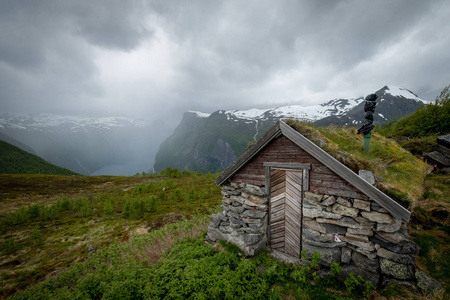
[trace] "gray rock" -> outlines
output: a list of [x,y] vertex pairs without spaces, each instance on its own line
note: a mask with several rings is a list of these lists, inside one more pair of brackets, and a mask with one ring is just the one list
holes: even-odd
[[376,234],[372,237],[370,237],[370,241],[374,243],[374,244],[378,244],[382,247],[392,252],[399,254],[414,254],[418,253],[420,249],[418,245],[412,241],[410,240],[403,240],[396,244],[385,240],[382,238],[377,234]]
[[373,232],[372,227],[368,227],[364,226],[363,228],[363,226],[359,228],[348,228],[347,232],[351,234],[354,234],[368,236],[373,236],[374,233]]
[[245,208],[242,206],[230,206],[229,209],[234,212],[239,214],[243,212],[244,212]]
[[372,172],[371,171],[363,170],[359,170],[358,175],[372,185],[376,184],[375,183],[375,178]]
[[412,271],[412,267],[407,266],[399,263],[394,262],[390,260],[382,258],[380,258],[380,266],[382,274],[384,274],[398,279],[405,280],[409,280],[413,279],[414,275]]
[[390,224],[388,224],[378,223],[376,227],[376,231],[382,231],[391,233],[394,232],[398,231],[402,227],[402,223],[400,219],[394,218],[394,223]]
[[440,167],[450,167],[450,158],[447,157],[441,153],[437,151],[433,151],[429,153],[427,153],[425,154],[425,158],[429,163],[437,165]]
[[323,248],[308,244],[303,244],[303,250],[308,250],[307,258],[308,257],[309,258],[313,255],[314,251],[318,251],[320,254],[320,265],[324,265],[329,267],[333,262],[337,262],[339,263],[341,259],[341,251],[339,247],[331,248]]
[[334,233],[341,235],[345,235],[350,228],[346,229],[348,228],[341,226],[333,224],[323,223],[318,223],[317,221],[317,225],[318,224],[324,228],[325,228],[326,232],[327,233],[336,234]]
[[330,206],[334,204],[335,202],[336,204],[336,200],[334,196],[329,196],[325,198],[324,199],[321,204],[325,206]]
[[318,218],[315,220],[319,223],[325,223],[332,224],[344,227],[354,228],[358,228],[359,227],[359,223],[354,220],[353,218],[349,217],[344,217],[341,219],[332,219],[322,218]]
[[353,203],[353,207],[362,210],[366,211],[370,211],[371,202],[369,201],[362,200],[358,199],[354,199]]
[[368,212],[364,211],[360,213],[363,217],[372,222],[382,223],[389,224],[393,224],[394,222],[394,218],[388,214],[377,212]]
[[338,197],[336,201],[340,204],[347,207],[351,207],[353,206],[351,201],[347,199],[340,197]]
[[412,281],[408,281],[396,280],[396,279],[385,277],[382,281],[382,286],[385,287],[386,287],[393,284],[405,287],[406,288],[413,291],[413,292],[417,291],[417,286],[416,288]]
[[337,279],[343,282],[347,279],[350,273],[352,273],[356,276],[362,276],[363,279],[372,282],[372,283],[376,288],[380,282],[380,274],[378,273],[374,273],[366,271],[357,267],[353,265],[343,265],[341,269],[341,271]]
[[239,214],[235,212],[230,210],[230,211],[227,212],[228,215],[234,218],[239,219],[240,219],[240,214]]
[[358,267],[367,271],[374,273],[378,273],[380,268],[379,265],[379,261],[376,259],[370,259],[356,251],[353,251],[352,256],[351,258],[353,263]]
[[246,210],[242,213],[242,217],[245,218],[251,218],[260,219],[266,216],[266,212],[264,212],[257,210]]
[[398,254],[381,247],[377,250],[377,255],[380,257],[388,259],[401,264],[414,266],[416,261],[415,260],[415,256],[411,254]]
[[446,134],[446,135],[439,136],[437,139],[437,142],[438,144],[443,146],[447,148],[450,148],[450,134]]
[[226,240],[226,239],[223,233],[217,228],[210,226],[209,225],[207,232],[206,239],[211,242],[215,242],[218,240]]
[[236,189],[240,188],[244,188],[245,186],[245,184],[244,183],[232,182],[230,183],[231,187],[232,187]]
[[260,204],[253,202],[249,200],[246,200],[243,205],[246,209],[257,209],[263,211],[267,211],[267,205],[265,204]]
[[223,197],[222,200],[222,204],[226,206],[230,205],[231,203],[231,199],[227,197]]
[[323,195],[313,193],[309,192],[305,192],[304,195],[304,200],[309,201],[313,203],[320,203],[323,197]]
[[343,237],[342,235],[341,240],[346,242],[350,244],[360,248],[367,252],[370,252],[375,251],[375,248],[372,242],[367,242],[358,240],[350,237],[344,236]]
[[387,210],[382,207],[382,206],[377,203],[373,201],[371,201],[371,210],[382,213],[387,213]]
[[430,293],[438,291],[442,289],[443,288],[441,284],[436,280],[432,278],[422,271],[418,270],[415,274],[415,277],[417,281],[417,285],[422,291],[426,293]]
[[399,243],[399,242],[407,239],[403,234],[398,231],[391,233],[380,231],[376,233],[385,240],[394,243]]
[[338,215],[348,216],[351,217],[355,217],[357,216],[359,211],[358,209],[342,205],[343,204],[335,203],[332,207],[332,212]]
[[341,250],[341,262],[345,264],[348,264],[350,262],[352,255],[352,250],[346,247],[343,247]]
[[223,233],[230,233],[234,230],[228,225],[222,226],[223,225],[219,226],[219,230]]
[[250,246],[244,247],[243,251],[246,256],[253,256],[255,255],[262,250],[266,248],[267,243],[267,239],[268,238],[264,237],[258,242]]
[[246,184],[245,188],[246,192],[252,195],[263,197],[266,196],[266,192],[265,192],[264,188],[263,188],[256,186],[248,184]]
[[243,204],[246,199],[244,197],[238,196],[232,196],[230,197],[231,203],[235,202],[240,204],[241,205]]
[[242,218],[242,222],[243,221],[248,224],[262,224],[263,220],[262,222],[263,219],[247,218]]
[[251,203],[260,204],[266,204],[267,202],[267,197],[262,197],[253,195],[249,195],[249,201],[253,202]]
[[218,228],[219,224],[223,221],[226,221],[227,219],[222,213],[218,213],[216,214],[212,214],[210,217],[210,221],[211,221],[210,225],[213,227]]
[[313,219],[308,219],[304,218],[303,221],[303,228],[308,228],[317,231],[321,233],[327,233],[326,229],[323,226]]
[[243,241],[245,246],[253,245],[254,244],[260,241],[260,235],[258,234],[244,234]]
[[303,246],[305,244],[322,248],[338,248],[342,247],[347,246],[347,243],[345,242],[322,242],[318,241],[310,240],[304,237],[302,237]]

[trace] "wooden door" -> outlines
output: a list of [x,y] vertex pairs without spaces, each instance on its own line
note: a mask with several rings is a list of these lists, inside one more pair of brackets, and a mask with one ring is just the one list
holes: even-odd
[[302,190],[303,174],[302,170],[292,170],[271,168],[270,173],[270,205],[269,228],[269,242],[270,246],[273,250],[277,250],[294,257],[300,258],[301,248],[301,233],[302,211]]

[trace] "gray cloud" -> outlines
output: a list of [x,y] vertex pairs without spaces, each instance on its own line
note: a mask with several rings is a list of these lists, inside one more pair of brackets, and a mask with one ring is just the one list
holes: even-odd
[[44,1],[1,1],[0,10],[0,111],[48,112],[64,114],[117,115],[170,119],[176,124],[184,111],[190,109],[211,112],[218,109],[261,108],[293,103],[306,105],[326,101],[332,98],[359,96],[373,92],[386,84],[399,85],[410,89],[423,98],[432,100],[449,83],[450,45],[448,16],[450,12],[450,3],[443,1],[358,1],[354,0],[330,1],[172,1]]

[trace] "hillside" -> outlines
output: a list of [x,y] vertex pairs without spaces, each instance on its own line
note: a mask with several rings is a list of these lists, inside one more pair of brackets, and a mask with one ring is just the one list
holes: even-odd
[[[332,125],[341,125],[358,126],[364,118],[364,97],[359,98],[335,99],[319,105],[307,106],[293,105],[264,110],[252,109],[243,111],[235,110],[219,110],[210,114],[189,111],[185,113],[182,120],[172,135],[167,138],[161,145],[156,155],[154,167],[157,172],[167,167],[206,172],[217,172],[222,170],[240,156],[249,145],[260,137],[279,119],[292,119],[316,124],[321,126]],[[427,102],[420,99],[413,93],[408,90],[399,87],[385,86],[376,92],[379,98],[375,114],[375,122],[381,125],[394,119],[398,119],[413,112],[419,107],[423,106]]]
[[152,121],[144,119],[135,119],[120,117],[110,117],[94,118],[71,116],[64,116],[49,114],[20,114],[2,113],[0,117],[0,138],[5,135],[20,143],[11,143],[24,150],[33,149],[35,154],[55,165],[69,169],[84,175],[121,175],[130,176],[143,171],[147,172],[152,169],[155,155],[159,145],[169,134],[169,130],[163,121]]
[[6,142],[0,140],[0,174],[40,174],[63,175],[76,175],[76,173],[67,169],[56,166],[33,154],[27,152]]

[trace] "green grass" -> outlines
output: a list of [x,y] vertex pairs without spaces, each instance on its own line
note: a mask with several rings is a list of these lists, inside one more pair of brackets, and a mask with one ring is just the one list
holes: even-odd
[[394,141],[376,133],[373,133],[369,152],[362,151],[363,143],[363,137],[357,134],[355,128],[317,127],[312,125],[289,120],[288,124],[311,140],[319,144],[316,140],[321,139],[327,142],[327,145],[322,147],[330,154],[356,172],[360,170],[368,170],[373,172],[375,176],[381,177],[384,181],[376,183],[378,187],[403,205],[413,207],[423,194],[423,183],[427,170],[427,164],[423,162],[407,151]]
[[[0,204],[0,211],[4,212],[0,218],[0,295],[7,295],[18,289],[22,289],[44,279],[50,273],[67,268],[72,263],[85,260],[90,254],[89,248],[101,249],[115,242],[126,242],[137,235],[160,228],[166,224],[201,215],[208,215],[217,210],[221,200],[220,189],[213,184],[215,176],[182,171],[180,176],[171,177],[163,176],[139,177],[94,177],[78,176],[72,177],[32,175],[2,175],[0,189],[4,191]],[[44,191],[47,196],[42,200],[39,190]]]
[[[351,276],[342,284],[333,277],[321,280],[316,273],[317,266],[313,261],[302,266],[282,264],[264,252],[253,258],[246,258],[231,245],[224,243],[222,249],[205,243],[203,237],[208,218],[196,217],[191,220],[187,220],[167,225],[160,229],[133,238],[127,243],[114,243],[87,257],[86,261],[73,264],[69,269],[60,272],[37,285],[22,292],[15,293],[10,299],[168,299],[344,299],[357,299],[368,297],[372,288],[361,278]],[[152,257],[150,249],[158,249],[161,258],[155,261]],[[29,277],[40,276],[38,272],[23,274]],[[161,248],[160,240],[165,241],[169,246]],[[335,268],[335,275],[339,274],[339,268]]]

